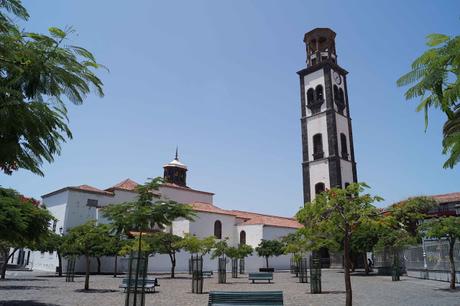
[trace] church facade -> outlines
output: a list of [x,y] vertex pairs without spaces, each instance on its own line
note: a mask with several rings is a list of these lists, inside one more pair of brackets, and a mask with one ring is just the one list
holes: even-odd
[[[217,239],[228,239],[229,245],[236,246],[241,243],[248,244],[255,248],[261,240],[279,239],[301,227],[297,221],[291,218],[256,213],[247,211],[224,209],[215,205],[213,199],[214,193],[190,188],[187,184],[187,166],[180,162],[176,152],[176,158],[164,166],[164,182],[157,192],[159,199],[171,200],[183,204],[190,205],[197,214],[193,221],[182,219],[175,220],[172,225],[164,230],[179,236],[183,236],[188,233],[201,238],[213,236]],[[64,234],[71,228],[91,220],[95,220],[99,223],[109,223],[102,215],[101,210],[104,206],[135,200],[137,195],[135,189],[138,183],[130,179],[126,179],[115,185],[105,189],[101,189],[88,185],[70,186],[49,193],[42,196],[43,203],[52,214],[56,217],[57,221],[53,226],[54,232]],[[54,271],[58,263],[56,252],[52,253],[33,252],[29,267],[39,270]],[[168,255],[156,255],[149,259],[149,270],[154,271],[170,271],[170,261]],[[264,260],[254,255],[246,259],[246,271],[255,271],[264,266]],[[289,269],[289,256],[270,258],[270,265],[278,269]],[[177,271],[187,271],[190,255],[183,251],[177,255]],[[115,257],[102,258],[102,272],[111,272],[113,269]],[[206,269],[213,270],[217,269],[217,261],[211,260],[208,255],[204,262]],[[127,271],[127,258],[118,258],[119,272]],[[82,263],[77,262],[76,271],[83,271]],[[91,269],[97,269],[94,262]]]

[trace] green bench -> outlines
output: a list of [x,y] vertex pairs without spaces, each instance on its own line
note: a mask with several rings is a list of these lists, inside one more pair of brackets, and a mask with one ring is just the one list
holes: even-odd
[[[155,287],[159,286],[158,280],[156,278],[152,279],[148,279],[143,280],[138,278],[137,285],[139,291],[142,287],[143,282],[144,284],[145,291],[150,292],[155,292]],[[119,288],[123,288],[125,292],[127,289],[132,290],[136,287],[135,285],[135,281],[133,280],[132,279],[130,283],[128,278],[124,278],[122,281],[122,284],[120,284]]]
[[213,271],[202,271],[203,278],[204,277],[211,278],[213,275]]
[[209,294],[208,306],[215,306],[238,305],[249,305],[253,306],[274,305],[283,305],[283,291],[244,291],[240,292],[226,291],[211,291]]
[[273,273],[271,272],[253,272],[248,274],[248,279],[253,281],[251,282],[253,283],[257,280],[268,280],[269,284],[273,278]]

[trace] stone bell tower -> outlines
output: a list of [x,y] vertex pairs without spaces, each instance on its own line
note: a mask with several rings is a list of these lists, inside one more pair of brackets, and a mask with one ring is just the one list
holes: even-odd
[[306,45],[307,61],[307,67],[297,72],[300,78],[301,106],[302,154],[303,185],[304,203],[311,202],[317,194],[329,188],[338,187],[342,188],[353,182],[357,182],[357,175],[353,144],[353,139],[347,88],[347,82],[346,77],[348,72],[338,65],[335,41],[336,33],[328,28],[317,28],[305,34],[304,41]]

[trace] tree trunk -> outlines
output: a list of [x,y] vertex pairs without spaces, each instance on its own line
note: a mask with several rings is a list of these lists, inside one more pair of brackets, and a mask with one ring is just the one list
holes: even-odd
[[1,279],[5,279],[6,275],[7,265],[10,259],[15,253],[18,249],[18,248],[13,249],[13,251],[10,255],[9,252],[9,248],[8,248],[3,251],[3,257],[5,260],[2,266],[1,273]]
[[350,243],[349,230],[348,226],[345,227],[344,248],[344,272],[346,295],[346,306],[352,306],[352,291],[350,273]]
[[117,254],[115,255],[114,268],[114,273],[113,277],[116,278],[117,276]]
[[62,277],[62,258],[60,252],[57,252],[58,260],[58,277]]
[[101,272],[101,262],[100,257],[96,257],[97,261],[97,274],[100,274]]
[[169,254],[170,255],[171,265],[171,278],[175,278],[175,272],[176,262],[175,253]]
[[265,257],[266,261],[266,268],[269,268],[268,257],[268,256]]
[[456,279],[456,275],[454,257],[454,251],[455,239],[451,238],[449,242],[449,252],[450,272],[450,287],[451,289],[455,289],[456,285],[455,283]]
[[367,252],[364,252],[364,263],[365,271],[365,275],[368,275],[370,271],[369,264],[368,266]]
[[86,262],[86,266],[85,281],[84,289],[87,290],[89,290],[89,286],[90,268],[90,257],[87,255],[85,255]]

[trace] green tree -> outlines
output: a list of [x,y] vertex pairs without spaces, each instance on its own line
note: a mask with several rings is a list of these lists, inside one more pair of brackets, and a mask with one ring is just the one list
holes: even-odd
[[85,260],[85,280],[84,289],[89,291],[90,263],[91,257],[95,257],[102,256],[107,245],[110,244],[111,237],[110,236],[110,227],[105,224],[101,224],[97,225],[95,221],[91,220],[84,224],[71,228],[65,236],[63,246],[64,252],[68,254],[74,254],[80,256],[84,256]]
[[449,252],[450,274],[450,288],[455,290],[456,275],[456,271],[454,257],[454,249],[456,241],[460,238],[460,217],[448,216],[450,217],[443,217],[431,219],[424,222],[421,226],[421,230],[427,237],[431,238],[444,239],[448,241],[449,245]]
[[[41,240],[46,238],[48,231],[49,223],[54,219],[50,213],[43,207],[38,207],[38,201],[20,195],[17,191],[0,187],[0,251],[4,260],[1,270],[1,279],[5,278],[8,260],[12,257],[19,248],[30,247],[40,244]],[[12,252],[9,251],[12,247]]]
[[58,276],[62,278],[62,255],[64,239],[63,236],[56,233],[51,230],[49,230],[47,234],[33,249],[35,249],[42,252],[52,252],[56,251],[57,252],[58,260]]
[[153,234],[146,236],[146,243],[150,245],[149,249],[150,248],[153,252],[161,254],[166,254],[169,256],[171,263],[171,275],[170,273],[171,278],[175,278],[176,257],[176,253],[180,252],[181,246],[180,242],[182,241],[182,237],[170,233],[162,232],[158,232]]
[[[412,85],[405,93],[406,99],[421,98],[421,101],[417,108],[417,111],[425,110],[425,129],[428,125],[428,112],[430,108],[439,109],[446,114],[447,118],[444,128],[443,153],[450,154],[449,158],[444,164],[444,168],[452,168],[460,159],[460,133],[458,128],[460,88],[460,36],[451,37],[441,34],[432,34],[427,36],[427,46],[430,48],[425,52],[412,63],[411,70],[396,81],[398,86],[403,86]],[[458,126],[456,129],[451,129],[452,125]]]
[[254,251],[253,247],[252,247],[249,245],[244,244],[240,244],[238,247],[238,259],[243,259],[247,257],[252,255]]
[[225,239],[215,242],[213,248],[211,255],[211,259],[220,258],[222,258],[226,255],[229,248],[228,243],[228,238],[225,238]]
[[216,240],[214,236],[209,236],[202,239],[190,234],[186,234],[185,236],[179,244],[179,246],[191,254],[195,254],[203,256],[210,253],[214,248],[216,243],[215,240]]
[[27,20],[29,16],[27,11],[19,0],[2,0],[0,4],[0,68],[2,72],[0,80],[0,170],[7,174],[11,174],[15,170],[23,168],[36,174],[43,175],[41,168],[44,161],[53,162],[54,156],[60,154],[60,143],[65,142],[67,138],[73,138],[67,123],[67,112],[64,100],[68,100],[74,104],[81,104],[89,93],[93,91],[103,97],[102,82],[96,75],[94,71],[101,67],[90,52],[82,47],[71,45],[67,39],[75,32],[70,28],[63,30],[53,27],[49,28],[49,35],[27,32],[14,23],[15,19]]
[[316,237],[322,237],[322,240],[330,240],[331,244],[336,242],[339,236],[343,244],[344,272],[346,295],[346,306],[352,306],[352,291],[350,273],[351,263],[350,258],[351,244],[351,240],[357,228],[361,225],[370,222],[379,218],[380,214],[378,210],[371,204],[376,201],[380,201],[382,198],[363,193],[368,186],[363,183],[353,183],[343,189],[337,188],[333,188],[317,195],[312,203],[306,203],[304,207],[297,213],[296,218],[308,228],[312,230]]
[[260,257],[264,257],[266,262],[266,268],[269,268],[269,257],[273,257],[273,256],[277,257],[283,254],[283,249],[284,245],[281,241],[275,240],[266,240],[262,239],[258,246],[254,249]]
[[372,251],[377,243],[379,239],[379,231],[380,225],[376,222],[367,222],[358,226],[355,231],[352,237],[350,242],[351,252],[354,254],[364,254],[364,262],[366,276],[370,272],[370,268],[368,264],[367,253]]
[[162,182],[162,178],[158,177],[157,178],[148,180],[145,184],[136,186],[136,191],[138,195],[136,201],[113,204],[108,205],[102,209],[103,216],[110,221],[118,232],[128,235],[130,231],[135,231],[140,233],[163,229],[167,226],[172,224],[175,219],[182,218],[189,220],[193,220],[195,213],[189,205],[177,203],[177,202],[158,199],[154,191],[158,190]]

